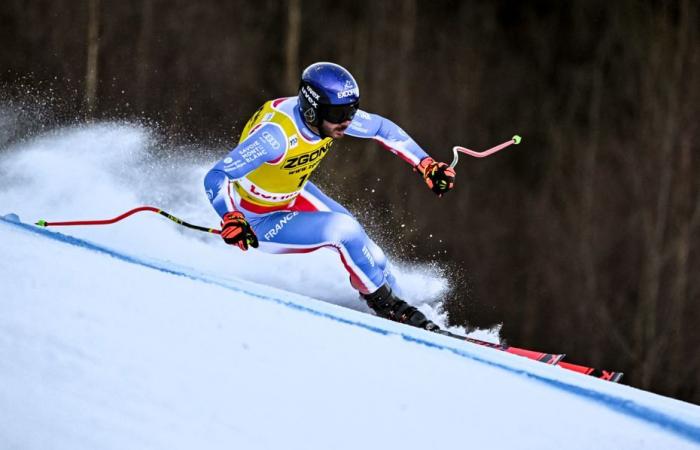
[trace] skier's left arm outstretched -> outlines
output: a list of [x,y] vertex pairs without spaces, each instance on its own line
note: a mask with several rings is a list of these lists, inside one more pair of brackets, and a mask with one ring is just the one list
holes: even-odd
[[444,162],[437,162],[431,157],[402,129],[396,124],[390,120],[378,115],[359,110],[345,133],[350,136],[375,139],[391,152],[399,156],[413,167],[416,171],[420,172],[425,182],[431,190],[440,196],[454,187],[456,171]]

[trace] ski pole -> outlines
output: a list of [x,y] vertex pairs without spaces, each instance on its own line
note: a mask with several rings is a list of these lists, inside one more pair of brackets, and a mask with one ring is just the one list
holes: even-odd
[[517,145],[523,140],[519,135],[515,135],[512,139],[489,149],[481,152],[479,152],[465,148],[466,147],[457,146],[453,147],[454,158],[449,167],[453,168],[457,165],[459,158],[459,152],[475,157],[480,158],[486,157],[503,149],[513,144]]
[[[221,234],[221,230],[191,224],[160,209],[150,206],[141,206],[128,211],[112,219],[73,221],[51,222],[41,219],[34,224],[41,227],[58,226],[73,226],[96,225],[103,225],[112,224],[122,220],[138,212],[147,211],[157,213],[180,225],[196,230],[216,234]],[[458,152],[464,153],[474,157],[481,158],[488,156],[514,144],[516,145],[520,143],[522,139],[519,135],[515,135],[512,139],[489,149],[481,152],[474,151],[460,146],[453,147],[454,159],[450,165],[453,169],[458,162],[459,158]]]
[[99,220],[65,221],[63,222],[49,222],[42,219],[36,222],[35,225],[43,227],[58,226],[73,226],[96,225],[105,225],[114,223],[122,220],[138,212],[147,211],[157,213],[180,225],[196,230],[216,234],[221,234],[220,229],[209,228],[188,223],[160,209],[150,206],[140,206],[111,219]]

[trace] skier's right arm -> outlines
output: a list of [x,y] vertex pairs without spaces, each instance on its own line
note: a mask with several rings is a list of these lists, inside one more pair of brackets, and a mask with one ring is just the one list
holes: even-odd
[[267,162],[278,160],[283,157],[286,151],[287,141],[284,132],[280,126],[273,123],[265,122],[252,132],[222,159],[216,163],[212,169],[206,174],[204,181],[205,190],[212,205],[220,217],[236,209],[228,192],[229,180],[241,178]]

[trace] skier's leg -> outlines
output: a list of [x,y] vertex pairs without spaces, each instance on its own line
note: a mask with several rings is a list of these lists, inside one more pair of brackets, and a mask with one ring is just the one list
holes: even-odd
[[[381,317],[434,331],[440,329],[437,325],[427,319],[423,313],[399,298],[400,294],[395,278],[387,268],[387,261],[383,252],[374,242],[367,238],[365,246],[384,273],[385,283],[374,290],[365,293],[360,289],[361,294],[371,308]],[[332,211],[352,216],[344,207],[326,195],[317,187],[309,182],[295,204],[300,210],[313,211]],[[351,275],[351,283],[353,278]]]
[[252,216],[249,221],[259,240],[259,249],[271,253],[306,253],[326,247],[337,251],[346,269],[349,273],[352,285],[358,290],[371,308],[380,316],[392,320],[431,330],[439,330],[437,326],[428,320],[425,315],[396,296],[392,291],[382,269],[374,260],[367,247],[370,241],[359,223],[349,215],[338,212],[320,211],[313,212],[284,211],[256,216]]
[[[354,216],[343,206],[320,190],[318,187],[311,182],[307,182],[305,186],[304,190],[296,200],[295,205],[295,210],[302,211],[325,211],[341,213],[354,218]],[[395,278],[389,269],[387,259],[385,254],[377,244],[369,238],[367,238],[366,247],[376,264],[384,273],[385,279],[394,292],[398,292],[398,287]]]
[[336,201],[321,191],[316,185],[311,182],[307,182],[299,197],[295,198],[295,209],[302,211],[328,211],[337,212],[352,216],[352,214],[344,207]]
[[338,252],[343,263],[350,275],[353,286],[365,294],[377,291],[386,281],[383,268],[375,259],[370,250],[371,242],[358,222],[350,215],[338,212],[328,211],[305,212],[301,211],[282,211],[263,215],[250,217],[249,221],[260,242],[259,249],[271,253],[306,253],[322,248],[330,248]]

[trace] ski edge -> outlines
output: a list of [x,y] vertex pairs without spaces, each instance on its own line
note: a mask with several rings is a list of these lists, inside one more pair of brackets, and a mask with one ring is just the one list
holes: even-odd
[[450,337],[513,354],[547,364],[556,366],[564,369],[615,383],[621,382],[624,372],[597,369],[595,368],[563,361],[565,354],[547,353],[496,343],[485,341],[478,339],[449,332],[441,329],[439,333]]
[[558,354],[548,353],[531,350],[485,341],[478,339],[449,332],[441,329],[438,333],[454,338],[482,346],[491,348],[509,353],[530,359],[550,365],[556,365],[560,363],[565,356],[564,354]]

